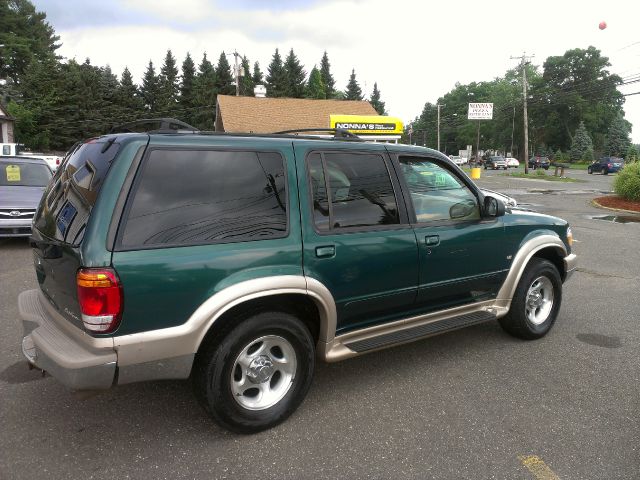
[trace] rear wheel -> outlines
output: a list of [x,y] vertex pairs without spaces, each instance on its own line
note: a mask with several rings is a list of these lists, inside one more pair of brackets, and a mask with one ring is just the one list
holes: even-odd
[[516,289],[508,314],[498,320],[503,329],[513,336],[524,339],[535,339],[543,337],[551,329],[556,318],[561,304],[562,294],[562,282],[557,268],[548,260],[533,258],[525,270]]
[[603,176],[604,175],[608,175],[609,171],[608,173],[608,169],[604,168],[602,171]]
[[315,362],[314,341],[307,327],[293,315],[282,312],[263,312],[242,320],[218,341],[212,341],[199,352],[193,375],[195,391],[208,413],[223,427],[239,433],[253,433],[270,428],[282,422],[295,411],[306,395],[311,383]]

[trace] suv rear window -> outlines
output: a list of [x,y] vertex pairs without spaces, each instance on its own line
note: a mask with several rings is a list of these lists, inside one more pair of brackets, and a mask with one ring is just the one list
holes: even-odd
[[134,185],[133,199],[128,202],[125,224],[120,242],[120,249],[204,244],[258,240],[284,237],[287,233],[287,200],[284,161],[280,154],[270,152],[156,149],[150,152]]
[[60,167],[46,191],[42,201],[34,219],[34,226],[46,236],[62,242],[77,245],[81,242],[91,211],[97,200],[100,189],[103,183],[112,161],[118,153],[120,145],[111,138],[92,139],[76,148]]

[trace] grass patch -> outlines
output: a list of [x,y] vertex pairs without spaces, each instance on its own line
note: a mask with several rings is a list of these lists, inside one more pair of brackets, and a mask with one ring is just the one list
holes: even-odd
[[572,178],[564,178],[558,177],[551,175],[547,175],[546,173],[542,173],[541,174],[542,170],[536,170],[536,173],[531,173],[527,174],[523,173],[506,173],[501,176],[504,176],[516,178],[531,179],[551,181],[555,182],[572,183],[586,183],[586,181]]

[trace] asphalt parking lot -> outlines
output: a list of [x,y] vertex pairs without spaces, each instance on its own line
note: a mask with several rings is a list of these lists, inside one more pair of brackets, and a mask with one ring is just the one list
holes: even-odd
[[21,331],[16,302],[19,291],[37,286],[26,240],[0,240],[0,444],[0,479],[71,479],[284,478],[589,479],[637,479],[640,475],[640,346],[640,223],[618,223],[592,218],[612,213],[592,206],[590,200],[611,190],[613,176],[589,175],[584,171],[568,172],[582,183],[560,183],[504,177],[501,172],[483,172],[479,185],[512,195],[535,211],[561,216],[572,223],[580,269],[565,286],[562,310],[554,329],[543,339],[528,343],[507,336],[496,323],[485,324],[335,364],[319,364],[310,394],[299,410],[281,426],[253,436],[232,435],[216,426],[196,403],[188,382],[166,381],[124,386],[94,397],[70,393],[53,379],[28,370],[20,352]]

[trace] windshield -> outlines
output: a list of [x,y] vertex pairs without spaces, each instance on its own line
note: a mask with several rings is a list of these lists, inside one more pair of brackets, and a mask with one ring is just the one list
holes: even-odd
[[52,176],[50,169],[46,165],[30,163],[15,162],[10,164],[2,163],[2,171],[0,175],[0,186],[16,186],[39,187],[43,187],[47,185]]

